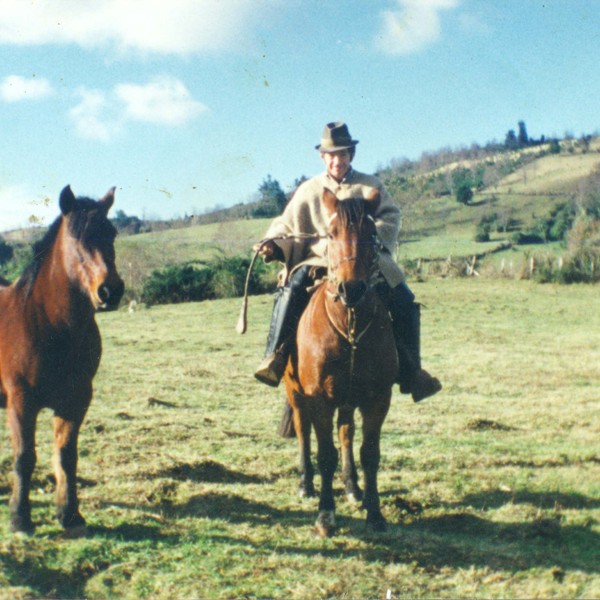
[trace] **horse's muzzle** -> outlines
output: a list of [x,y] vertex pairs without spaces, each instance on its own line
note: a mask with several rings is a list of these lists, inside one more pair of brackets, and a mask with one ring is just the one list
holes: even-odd
[[352,280],[350,281],[343,281],[339,283],[337,291],[340,299],[345,306],[351,308],[359,304],[363,299],[368,289],[368,286],[366,282],[359,280]]
[[109,282],[105,281],[98,289],[97,294],[101,303],[99,309],[104,310],[115,310],[119,305],[124,293],[124,283],[119,277]]

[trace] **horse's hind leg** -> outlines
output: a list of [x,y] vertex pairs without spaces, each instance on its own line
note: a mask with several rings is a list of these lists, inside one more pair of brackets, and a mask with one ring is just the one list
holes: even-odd
[[14,458],[14,471],[12,491],[10,500],[11,526],[12,531],[29,534],[33,532],[35,528],[31,519],[31,506],[29,496],[32,476],[36,462],[35,439],[35,432],[37,416],[37,412],[27,408],[25,402],[16,402],[13,397],[8,404],[7,413],[7,418]]
[[57,517],[62,526],[73,536],[85,534],[85,521],[79,511],[76,482],[76,477],[78,454],[77,446],[79,430],[82,419],[68,420],[56,415],[53,421],[54,440],[55,441],[53,459],[56,482],[56,495]]
[[363,442],[361,448],[361,463],[364,471],[365,485],[363,505],[367,512],[367,526],[375,531],[384,531],[388,527],[380,509],[380,500],[378,490],[377,477],[380,460],[380,436],[383,423],[389,409],[391,392],[386,397],[362,410],[363,420]]
[[342,477],[344,484],[347,497],[351,502],[358,502],[362,500],[362,492],[358,483],[358,478],[353,451],[353,444],[355,431],[354,412],[354,408],[349,409],[339,409],[337,425],[341,452],[342,470]]

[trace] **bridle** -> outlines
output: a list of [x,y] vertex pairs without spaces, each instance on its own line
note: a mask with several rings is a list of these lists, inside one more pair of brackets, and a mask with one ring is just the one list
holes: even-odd
[[[345,323],[334,315],[329,301],[325,300],[325,307],[328,320],[341,337],[347,341],[350,347],[349,384],[351,391],[357,349],[360,341],[369,330],[374,322],[378,307],[378,302],[372,303],[372,313],[366,324],[360,330],[358,329],[357,310],[364,302],[373,286],[374,275],[377,269],[377,259],[381,250],[382,246],[376,234],[374,234],[372,241],[358,243],[371,243],[374,247],[371,263],[368,267],[369,276],[367,282],[359,282],[363,285],[359,290],[359,297],[350,303],[341,291],[344,285],[338,278],[339,267],[346,262],[365,261],[357,253],[344,257],[332,263],[329,247],[333,240],[331,235],[327,235],[328,243],[327,254],[328,258],[327,283],[326,294],[334,303],[340,301],[346,309],[346,316]],[[371,215],[365,217],[373,221]]]
[[[340,300],[346,307],[353,307],[361,303],[366,295],[367,291],[372,287],[372,282],[377,269],[378,257],[381,251],[382,246],[380,241],[375,232],[371,241],[360,241],[359,244],[371,244],[374,248],[374,252],[368,268],[369,275],[368,280],[364,282],[364,287],[357,302],[348,302],[340,292],[340,285],[344,283],[338,279],[338,271],[341,265],[347,262],[365,262],[363,258],[356,253],[349,256],[342,257],[337,262],[332,262],[331,258],[330,245],[333,240],[330,234],[321,237],[326,237],[328,241],[327,250],[328,265],[326,278],[328,283],[327,294],[336,301]],[[370,215],[366,215],[367,219],[374,223],[374,218]],[[336,215],[334,214],[330,220],[330,226]]]

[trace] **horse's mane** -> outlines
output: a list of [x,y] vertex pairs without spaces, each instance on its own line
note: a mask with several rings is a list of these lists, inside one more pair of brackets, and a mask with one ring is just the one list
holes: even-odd
[[361,198],[351,198],[337,203],[337,212],[338,222],[340,226],[345,228],[349,225],[353,224],[361,226],[364,219],[367,215],[365,208],[365,201]]
[[[58,216],[48,229],[44,236],[33,244],[33,259],[25,268],[16,283],[16,287],[21,290],[25,290],[25,295],[29,294],[40,270],[44,260],[55,243],[62,220],[62,216]],[[97,205],[97,202],[89,198],[79,197],[73,210],[72,215],[69,221],[69,230],[75,238],[80,239],[83,233],[86,222],[86,213]]]

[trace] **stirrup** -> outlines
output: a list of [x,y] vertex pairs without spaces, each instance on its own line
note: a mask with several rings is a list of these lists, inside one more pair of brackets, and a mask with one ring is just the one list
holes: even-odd
[[254,374],[255,378],[261,382],[272,387],[278,387],[284,373],[288,357],[279,351],[277,351],[265,357]]
[[442,388],[441,382],[423,369],[421,369],[414,374],[411,383],[411,391],[414,402],[418,402],[439,392]]

